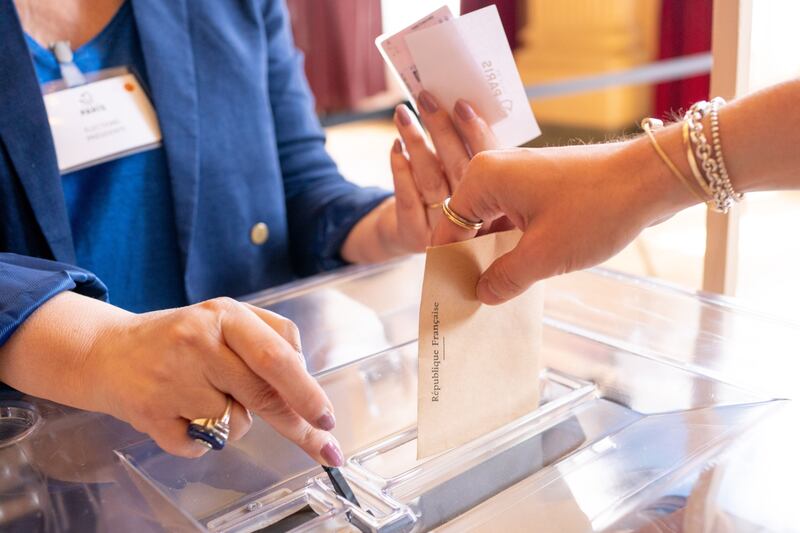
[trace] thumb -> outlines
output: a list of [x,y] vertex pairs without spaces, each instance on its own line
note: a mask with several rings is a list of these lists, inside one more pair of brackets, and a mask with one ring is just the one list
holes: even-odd
[[514,249],[496,259],[480,277],[476,290],[477,298],[482,302],[489,305],[497,305],[505,302],[523,293],[534,283],[544,278],[539,271],[532,247],[526,241],[526,233]]

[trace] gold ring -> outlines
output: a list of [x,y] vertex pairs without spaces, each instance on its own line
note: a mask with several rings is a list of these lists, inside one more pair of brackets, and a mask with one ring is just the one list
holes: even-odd
[[447,197],[443,202],[441,207],[445,215],[451,222],[460,227],[467,230],[476,231],[482,227],[484,221],[471,221],[463,217],[454,211],[450,206],[451,197]]
[[437,203],[427,204],[426,203],[426,208],[429,209],[439,209],[442,207],[443,203],[444,202],[435,202]]

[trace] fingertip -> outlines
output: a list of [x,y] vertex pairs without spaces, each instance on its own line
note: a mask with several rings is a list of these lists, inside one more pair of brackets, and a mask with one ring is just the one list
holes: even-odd
[[324,413],[319,417],[317,419],[314,424],[317,428],[326,431],[330,431],[334,429],[336,424],[335,418],[333,414],[330,410],[326,409]]
[[479,280],[476,289],[476,296],[483,304],[490,305],[497,305],[506,301],[496,294],[492,288],[488,276],[484,275]]
[[323,463],[331,467],[339,467],[344,465],[344,456],[338,443],[334,437],[330,436],[325,444],[320,448],[319,454],[323,460]]
[[422,110],[429,114],[435,114],[439,109],[438,101],[436,99],[430,92],[426,90],[422,90],[419,94],[418,101]]
[[395,120],[400,126],[405,127],[410,126],[412,123],[411,117],[408,109],[405,104],[400,104],[395,107]]
[[392,146],[392,152],[396,154],[402,154],[403,148],[400,139],[395,139],[395,140]]
[[470,122],[475,119],[477,115],[469,102],[463,99],[459,99],[456,103],[454,109],[456,117],[463,122]]

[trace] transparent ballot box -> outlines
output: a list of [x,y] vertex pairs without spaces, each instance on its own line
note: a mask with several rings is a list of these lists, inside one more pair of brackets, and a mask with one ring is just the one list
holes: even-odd
[[30,397],[0,400],[27,410],[6,412],[6,419],[17,418],[14,441],[0,448],[3,461],[0,491],[0,530],[40,531],[210,531],[215,532],[334,531],[402,532],[411,531],[789,531],[799,527],[792,505],[798,464],[795,451],[797,412],[789,400],[797,391],[789,375],[800,336],[799,326],[748,312],[727,301],[601,270],[562,277],[548,283],[542,369],[537,383],[542,397],[539,408],[463,446],[418,461],[416,454],[417,315],[422,263],[419,258],[371,268],[353,268],[251,296],[249,301],[291,317],[300,327],[309,371],[315,374],[335,405],[337,426],[334,432],[348,458],[341,471],[358,499],[358,506],[337,495],[322,468],[257,418],[247,436],[199,459],[181,459],[163,452],[151,440],[107,416],[76,411]]

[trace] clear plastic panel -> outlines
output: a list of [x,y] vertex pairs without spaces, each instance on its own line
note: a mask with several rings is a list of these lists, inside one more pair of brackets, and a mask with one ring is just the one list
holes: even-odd
[[[214,532],[255,531],[287,524],[286,519],[303,512],[308,520],[297,527],[310,528],[328,520],[364,531],[400,531],[486,527],[500,519],[528,523],[538,505],[548,524],[568,525],[580,515],[590,529],[605,529],[654,496],[654,491],[668,480],[681,478],[724,450],[780,404],[675,365],[593,342],[571,332],[548,328],[546,361],[558,364],[541,374],[542,403],[536,411],[466,445],[418,462],[416,458],[415,430],[416,346],[412,343],[398,350],[389,350],[321,374],[320,379],[340,413],[342,402],[347,400],[349,421],[335,430],[350,457],[344,471],[362,505],[361,509],[335,495],[320,468],[302,460],[289,464],[276,459],[293,448],[262,423],[257,423],[251,433],[219,454],[206,454],[202,470],[192,463],[191,470],[201,476],[177,475],[190,468],[147,441],[119,451],[135,484],[149,487],[159,507],[175,507],[189,522]],[[550,501],[569,501],[555,515]]]

